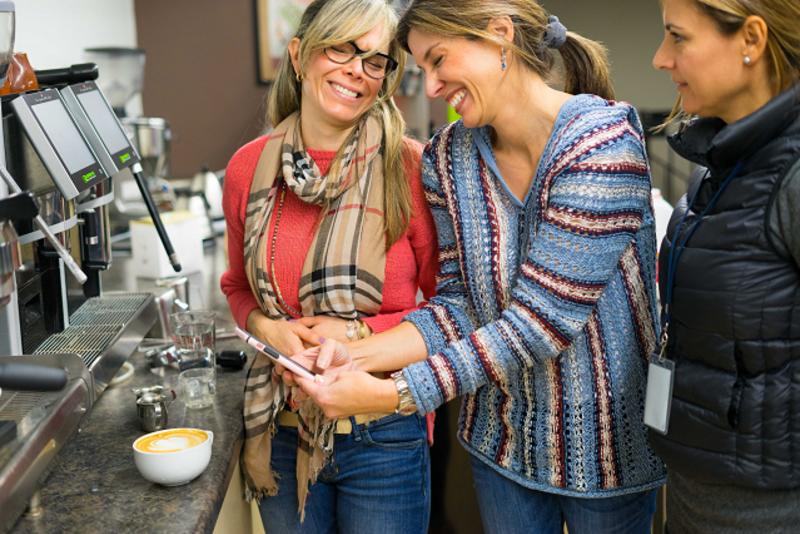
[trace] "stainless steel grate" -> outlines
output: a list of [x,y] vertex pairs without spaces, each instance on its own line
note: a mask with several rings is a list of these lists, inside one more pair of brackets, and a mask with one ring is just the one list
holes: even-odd
[[70,326],[95,325],[101,324],[106,325],[115,325],[124,324],[129,319],[132,312],[131,310],[117,311],[110,311],[102,314],[90,313],[84,313],[79,315],[80,309],[70,318]]
[[117,336],[119,331],[119,325],[94,325],[90,326],[72,326],[60,333],[54,335],[47,339],[33,354],[76,353],[82,358],[88,368],[97,357],[104,353]]
[[77,353],[88,367],[109,348],[127,324],[135,318],[140,308],[152,296],[148,293],[127,293],[104,297],[91,298],[79,308],[70,318],[70,326],[63,331],[51,336],[40,345],[33,353],[37,354]]
[[52,393],[8,391],[4,390],[0,396],[0,412],[3,420],[13,420],[19,424],[33,409],[48,405],[58,396]]
[[126,324],[132,316],[147,300],[151,295],[147,293],[121,293],[108,297],[98,297],[87,300],[70,318],[70,325],[93,324]]

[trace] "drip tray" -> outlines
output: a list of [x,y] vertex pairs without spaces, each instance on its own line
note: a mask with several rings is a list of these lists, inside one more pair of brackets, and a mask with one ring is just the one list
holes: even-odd
[[80,356],[94,379],[95,395],[99,396],[104,390],[122,365],[135,350],[157,319],[157,312],[153,295],[149,293],[106,292],[102,297],[95,297],[88,300],[70,317],[70,326],[63,331],[50,336],[35,350],[34,354],[74,353]]

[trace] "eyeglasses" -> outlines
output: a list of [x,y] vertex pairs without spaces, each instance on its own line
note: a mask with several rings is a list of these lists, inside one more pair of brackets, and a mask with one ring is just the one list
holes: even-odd
[[357,57],[361,59],[364,72],[370,77],[374,79],[383,79],[398,67],[397,61],[388,55],[381,53],[374,53],[367,51],[361,50],[353,41],[343,43],[326,47],[324,50],[325,55],[332,61],[339,64],[345,64]]

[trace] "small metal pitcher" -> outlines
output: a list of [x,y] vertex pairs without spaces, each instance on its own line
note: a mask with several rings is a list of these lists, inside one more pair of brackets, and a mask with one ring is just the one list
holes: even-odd
[[146,392],[138,396],[136,403],[137,407],[137,413],[142,429],[147,432],[151,432],[165,428],[168,423],[168,398],[165,394],[157,392]]

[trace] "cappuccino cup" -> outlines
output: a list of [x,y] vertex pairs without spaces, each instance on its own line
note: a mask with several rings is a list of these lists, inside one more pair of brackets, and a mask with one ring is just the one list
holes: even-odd
[[201,474],[205,469],[210,461],[213,438],[213,432],[205,430],[192,428],[176,428],[156,431],[142,436],[133,442],[133,448],[135,465],[143,477],[152,482],[167,486],[174,486],[186,484]]

